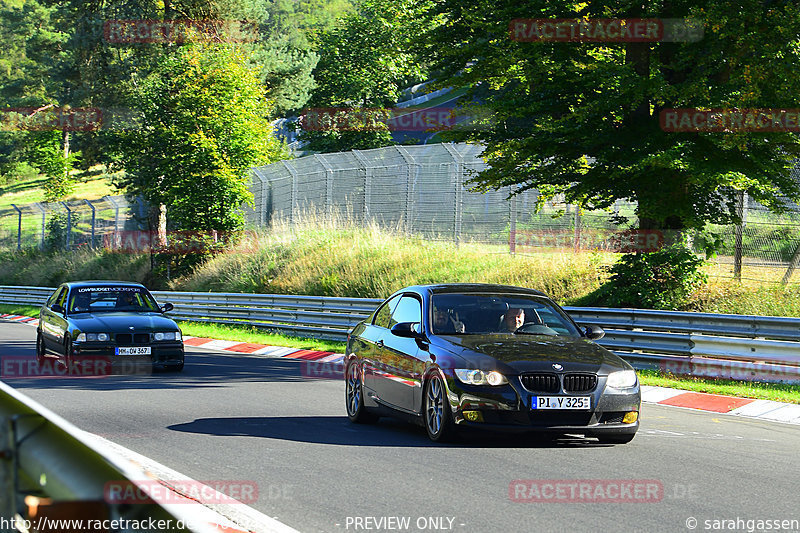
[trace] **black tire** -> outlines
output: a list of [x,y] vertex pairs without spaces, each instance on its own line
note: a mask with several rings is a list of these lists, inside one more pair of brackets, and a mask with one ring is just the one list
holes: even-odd
[[363,401],[363,383],[358,363],[355,362],[348,365],[345,371],[345,399],[347,414],[350,421],[354,423],[367,424],[374,423],[378,420],[379,416],[367,410]]
[[65,375],[71,375],[73,368],[71,350],[71,341],[69,337],[66,337],[64,343],[64,355],[63,364],[65,365],[66,369]]
[[598,441],[602,444],[626,444],[630,442],[634,437],[636,433],[632,434],[612,435],[606,436],[602,436],[598,437]]
[[423,417],[426,430],[430,439],[435,442],[447,442],[454,439],[456,431],[444,383],[442,379],[439,375],[435,375],[426,382],[423,404]]
[[44,366],[46,359],[46,351],[43,338],[41,332],[37,330],[36,347],[36,352],[37,364],[40,366]]

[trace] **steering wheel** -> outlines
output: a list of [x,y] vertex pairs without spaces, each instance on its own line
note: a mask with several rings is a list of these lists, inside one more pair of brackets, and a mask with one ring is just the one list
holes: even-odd
[[536,323],[526,323],[519,327],[514,333],[540,334],[541,335],[558,336],[558,332],[547,326],[542,324]]

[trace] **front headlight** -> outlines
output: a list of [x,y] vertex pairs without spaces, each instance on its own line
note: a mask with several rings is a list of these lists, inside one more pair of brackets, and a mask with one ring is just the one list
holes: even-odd
[[80,333],[76,339],[77,342],[93,342],[97,341],[104,342],[109,340],[109,334],[105,333]]
[[635,371],[631,370],[626,370],[622,371],[619,371],[609,374],[606,386],[619,389],[634,387],[637,383],[637,377]]
[[177,340],[181,340],[181,336],[180,332],[158,332],[154,334],[154,340],[158,341],[162,341],[164,340],[168,341]]
[[457,378],[462,382],[466,384],[477,385],[486,385],[497,386],[507,384],[508,382],[504,375],[496,371],[493,371],[486,373],[480,370],[468,369],[457,369],[454,371]]

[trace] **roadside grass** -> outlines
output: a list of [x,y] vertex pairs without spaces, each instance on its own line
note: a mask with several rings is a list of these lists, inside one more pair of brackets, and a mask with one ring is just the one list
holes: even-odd
[[[105,167],[101,165],[97,165],[85,171],[81,170],[72,171],[77,181],[72,193],[68,196],[67,200],[86,199],[92,200],[104,197],[102,196],[120,194],[111,182],[112,175],[107,173]],[[46,180],[44,176],[35,177],[21,180],[0,187],[0,210],[11,208],[12,203],[21,207],[26,204],[44,201],[44,191],[43,186]]]
[[215,291],[382,298],[407,285],[453,282],[470,283],[496,283],[534,287],[547,293],[558,301],[569,302],[598,288],[606,277],[601,266],[613,263],[613,254],[598,253],[568,254],[555,251],[529,255],[509,255],[503,246],[488,247],[478,243],[457,244],[408,235],[400,228],[392,230],[373,225],[365,227],[310,217],[300,227],[290,228],[276,223],[271,232],[254,234],[256,245],[246,250],[221,254],[201,265],[189,274],[172,282],[170,287],[175,290]]
[[40,308],[38,307],[26,305],[0,304],[0,314],[8,314],[25,316],[34,317],[38,317]]
[[781,402],[800,404],[800,385],[742,381],[726,379],[716,379],[680,376],[656,370],[636,370],[641,384],[645,385],[674,388],[690,391],[725,395],[738,397],[771,400]]
[[286,347],[340,353],[345,353],[345,343],[311,338],[297,337],[270,332],[254,326],[241,326],[200,322],[179,321],[178,323],[184,335],[217,339]]

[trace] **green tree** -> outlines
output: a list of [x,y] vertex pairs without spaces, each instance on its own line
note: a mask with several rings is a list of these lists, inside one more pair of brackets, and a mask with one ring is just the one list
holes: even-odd
[[275,138],[267,117],[270,107],[256,73],[247,64],[247,58],[240,51],[221,45],[206,47],[194,44],[178,48],[173,54],[163,57],[150,76],[140,84],[132,99],[142,114],[141,127],[119,135],[121,162],[127,174],[119,183],[132,195],[141,194],[152,206],[165,205],[172,226],[184,230],[219,230],[225,232],[240,229],[244,221],[241,206],[253,200],[248,188],[250,167],[272,162],[286,156],[284,146]]
[[[421,40],[430,29],[429,23],[418,16],[426,9],[427,3],[408,0],[364,0],[355,12],[348,13],[337,26],[321,34],[318,39],[317,48],[320,59],[313,73],[317,86],[309,103],[309,107],[352,109],[354,114],[364,113],[370,115],[374,110],[392,106],[398,99],[403,89],[427,77],[426,64],[416,52],[415,41]],[[372,128],[365,131],[340,130],[334,126],[324,131],[305,130],[300,136],[311,150],[328,152],[379,147],[394,144],[387,128]]]
[[[563,192],[567,202],[590,208],[607,208],[619,197],[637,200],[640,227],[676,229],[700,227],[707,221],[728,222],[735,219],[736,190],[745,190],[755,200],[779,210],[781,196],[800,197],[799,185],[789,178],[788,168],[800,152],[800,136],[788,132],[674,133],[661,130],[659,112],[669,108],[795,108],[800,84],[800,7],[794,2],[744,0],[735,4],[721,0],[653,2],[615,0],[576,2],[545,0],[512,1],[440,0],[426,15],[430,21],[445,21],[425,44],[444,74],[438,79],[441,86],[469,86],[493,115],[483,128],[452,133],[450,138],[485,143],[488,168],[472,182],[480,190],[510,185],[541,190],[543,200]],[[520,42],[509,37],[509,22],[519,18],[691,18],[701,23],[705,33],[698,42]]]

